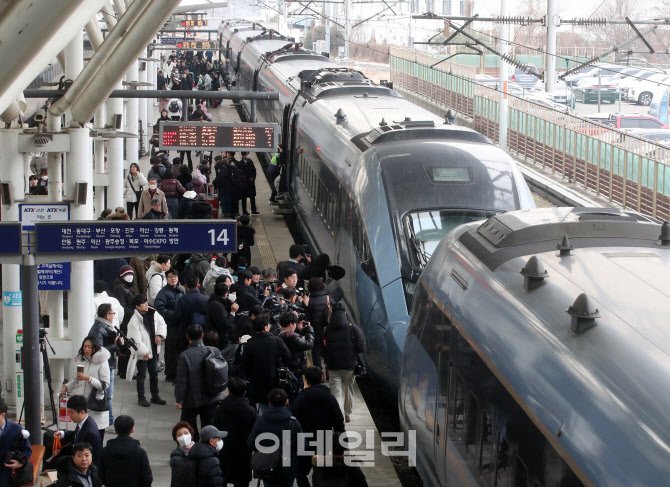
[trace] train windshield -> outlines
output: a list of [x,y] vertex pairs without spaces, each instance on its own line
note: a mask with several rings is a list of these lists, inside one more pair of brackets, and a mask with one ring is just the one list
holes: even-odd
[[456,227],[463,224],[486,219],[498,213],[493,211],[463,209],[459,210],[451,209],[444,210],[436,209],[411,212],[404,217],[404,223],[411,246],[414,251],[412,256],[415,264],[423,268],[427,263],[441,239],[450,231]]

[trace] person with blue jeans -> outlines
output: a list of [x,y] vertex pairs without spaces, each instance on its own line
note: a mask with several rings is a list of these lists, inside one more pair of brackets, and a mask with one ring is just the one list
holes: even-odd
[[113,324],[115,313],[111,303],[103,303],[98,306],[96,319],[88,335],[96,338],[110,353],[110,357],[108,361],[110,372],[110,381],[107,390],[109,409],[109,425],[108,429],[110,433],[114,433],[113,426],[114,418],[112,408],[112,401],[114,389],[114,372],[117,363],[115,354],[124,343],[123,339],[119,336],[114,328]]

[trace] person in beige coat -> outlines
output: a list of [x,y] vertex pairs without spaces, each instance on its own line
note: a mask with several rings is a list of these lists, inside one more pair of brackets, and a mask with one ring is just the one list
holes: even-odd
[[148,187],[142,192],[137,213],[137,219],[143,219],[146,214],[151,210],[151,203],[152,199],[159,199],[161,202],[161,211],[165,214],[164,219],[168,219],[168,210],[167,201],[164,192],[159,189],[156,178],[149,178],[148,183]]
[[[108,388],[110,383],[110,370],[108,361],[110,357],[109,351],[101,345],[97,338],[88,335],[84,340],[78,354],[74,360],[76,367],[83,366],[83,372],[76,373],[76,378],[66,383],[61,390],[61,394],[80,395],[88,398],[94,389],[98,400],[104,398],[104,390]],[[104,437],[104,431],[109,425],[109,411],[98,412],[89,410],[88,412],[100,431],[101,438]]]

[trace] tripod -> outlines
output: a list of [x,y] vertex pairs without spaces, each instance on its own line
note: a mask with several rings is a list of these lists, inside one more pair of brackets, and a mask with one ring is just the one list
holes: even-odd
[[49,361],[48,359],[47,344],[55,356],[55,351],[47,337],[46,329],[40,329],[39,339],[40,349],[42,356],[44,367],[44,374],[47,381],[51,409],[52,411],[53,422],[50,426],[58,424],[58,412],[55,404],[54,395],[54,390],[52,384],[52,379]]

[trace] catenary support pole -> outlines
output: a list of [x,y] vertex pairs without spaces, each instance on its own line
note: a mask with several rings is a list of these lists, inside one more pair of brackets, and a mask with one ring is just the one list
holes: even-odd
[[[107,207],[112,208],[119,206],[124,206],[124,138],[113,138],[108,140],[107,147],[107,171],[109,175],[109,185],[107,188]],[[123,98],[109,98],[106,103],[107,119],[107,126],[114,127],[117,120],[120,119],[120,127],[124,127]],[[121,89],[121,83],[119,83],[116,88]]]
[[[508,107],[507,87],[508,75],[508,62],[500,57],[499,76],[501,87],[499,101],[499,146],[502,150],[507,151]],[[508,42],[509,40],[509,26],[505,24],[500,24],[500,52],[507,55],[509,48]],[[501,0],[501,7],[500,16],[507,16],[509,8],[507,0]]]
[[23,353],[25,398],[24,402],[25,420],[26,429],[30,432],[31,443],[38,445],[42,444],[41,421],[41,386],[39,344],[39,309],[37,268],[34,255],[24,255],[21,270],[22,291],[23,299],[22,313],[23,323]]
[[[141,146],[145,152],[148,150],[148,142],[147,138],[148,124],[148,101],[145,97],[138,100],[138,129],[141,128]],[[149,62],[140,60],[138,63],[138,80],[141,84],[146,83],[148,79],[147,72],[149,68]],[[139,86],[137,90],[146,91],[147,87],[145,86]],[[146,58],[146,49],[141,53],[140,58]]]
[[[127,104],[127,110],[126,131],[132,134],[138,135],[138,130],[139,106],[138,99],[134,98],[129,98]],[[126,159],[128,167],[132,163],[137,163],[139,155],[138,152],[138,138],[129,138],[124,140],[126,141]],[[131,65],[126,74],[126,83],[133,83],[138,81],[138,62],[134,61]]]
[[345,40],[344,59],[349,59],[349,55],[351,32],[351,0],[345,0]]
[[547,43],[545,57],[545,74],[544,78],[545,84],[545,91],[549,93],[553,92],[556,82],[556,67],[557,35],[558,9],[558,0],[547,0]]

